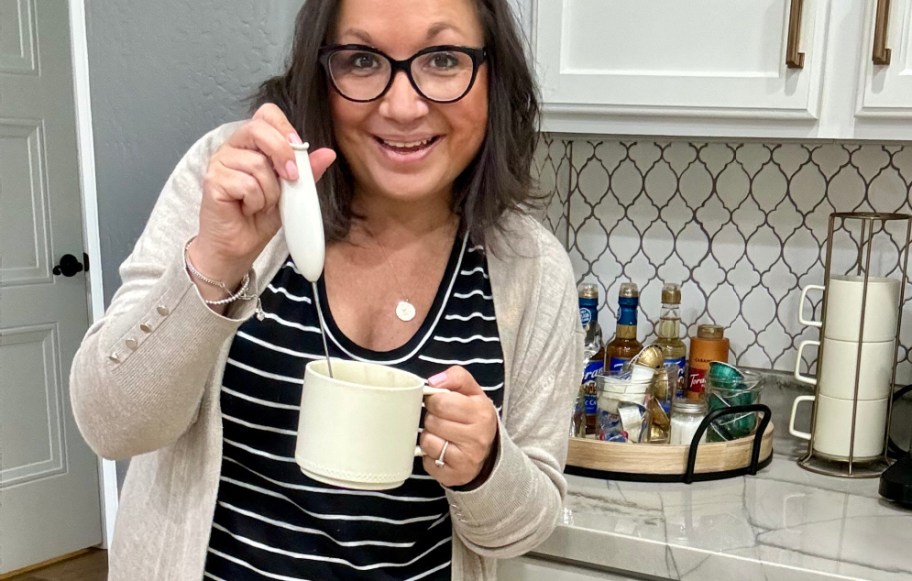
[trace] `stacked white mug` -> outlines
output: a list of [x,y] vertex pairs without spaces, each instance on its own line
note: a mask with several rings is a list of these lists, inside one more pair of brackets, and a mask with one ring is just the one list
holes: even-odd
[[[866,297],[864,277],[832,275],[828,287],[808,284],[802,291],[799,304],[799,320],[802,324],[823,329],[822,340],[804,341],[799,345],[794,374],[796,380],[816,386],[815,396],[799,396],[793,403],[789,431],[794,436],[813,441],[813,452],[823,458],[840,462],[873,460],[879,458],[883,452],[895,361],[899,287],[899,280],[868,276]],[[808,292],[814,290],[826,292],[825,312],[821,321],[805,319],[802,312]],[[795,423],[797,408],[804,401],[815,402],[813,434],[796,430]],[[818,345],[817,379],[800,374],[803,349],[808,345]],[[852,443],[853,417],[855,437]]]

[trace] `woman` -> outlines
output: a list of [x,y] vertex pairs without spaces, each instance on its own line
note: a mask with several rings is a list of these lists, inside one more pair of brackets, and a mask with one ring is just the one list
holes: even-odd
[[[532,81],[506,0],[309,0],[298,16],[293,54],[287,73],[263,84],[252,120],[219,128],[194,145],[172,174],[140,240],[121,268],[123,283],[104,318],[90,329],[74,362],[71,382],[75,415],[86,439],[103,457],[133,458],[124,487],[110,562],[110,579],[494,579],[497,559],[528,551],[549,536],[561,509],[569,405],[579,379],[583,347],[572,271],[561,245],[520,209],[527,200],[537,107]],[[331,356],[390,364],[429,378],[429,384],[451,391],[428,398],[419,444],[426,453],[405,485],[383,493],[342,490],[307,479],[293,462],[301,379],[306,362],[323,355],[317,308],[325,316]],[[298,177],[291,146],[302,135],[318,147],[309,158],[319,183],[327,235],[326,264],[316,297],[288,257],[277,208],[281,180]]]

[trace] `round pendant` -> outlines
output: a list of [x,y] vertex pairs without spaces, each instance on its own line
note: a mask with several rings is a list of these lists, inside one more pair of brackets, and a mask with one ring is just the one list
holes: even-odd
[[396,315],[401,321],[406,322],[411,321],[416,315],[416,309],[411,303],[406,300],[400,300],[397,305],[396,310]]

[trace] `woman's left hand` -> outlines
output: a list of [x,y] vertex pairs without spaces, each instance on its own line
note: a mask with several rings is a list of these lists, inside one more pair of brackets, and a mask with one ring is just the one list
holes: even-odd
[[[490,457],[497,452],[493,448],[498,427],[497,413],[492,402],[467,370],[458,366],[454,366],[428,380],[429,386],[451,390],[447,393],[436,394],[427,397],[424,427],[419,443],[426,456],[422,459],[425,470],[441,484],[448,487],[465,485],[478,478]],[[444,443],[448,442],[444,456],[444,466],[437,465]]]

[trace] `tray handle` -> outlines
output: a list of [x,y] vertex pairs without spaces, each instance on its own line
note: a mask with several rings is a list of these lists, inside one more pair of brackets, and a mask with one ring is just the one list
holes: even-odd
[[686,471],[683,477],[683,482],[690,485],[694,480],[694,473],[698,449],[702,436],[712,422],[720,417],[740,413],[757,412],[762,414],[759,424],[755,432],[750,465],[748,473],[754,476],[759,470],[759,459],[763,435],[771,419],[771,411],[769,407],[763,404],[749,404],[714,410],[705,416],[698,427],[694,435],[689,448]]

